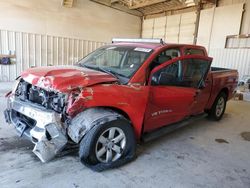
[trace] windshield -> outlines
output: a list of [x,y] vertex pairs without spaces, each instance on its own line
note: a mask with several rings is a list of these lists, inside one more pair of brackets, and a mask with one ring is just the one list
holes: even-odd
[[105,72],[110,74],[118,78],[121,82],[125,83],[129,81],[129,80],[138,69],[152,52],[154,50],[147,48],[130,47],[118,46],[107,46],[100,48],[90,54],[84,58],[79,62],[79,65],[85,67]]

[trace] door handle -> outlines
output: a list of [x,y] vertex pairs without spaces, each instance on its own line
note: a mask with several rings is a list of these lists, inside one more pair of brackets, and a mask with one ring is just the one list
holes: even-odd
[[210,79],[206,79],[205,82],[206,83],[211,83],[211,80]]

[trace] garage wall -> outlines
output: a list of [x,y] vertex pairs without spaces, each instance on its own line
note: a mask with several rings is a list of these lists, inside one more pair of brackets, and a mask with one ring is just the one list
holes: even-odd
[[[226,49],[225,46],[226,40],[226,36],[231,35],[245,34],[249,33],[248,29],[250,26],[250,21],[248,17],[247,17],[250,13],[250,6],[249,8],[250,1],[245,4],[241,3],[240,4],[241,0],[224,0],[219,3],[220,7],[202,10],[200,16],[200,22],[198,32],[197,44],[205,46],[208,50],[209,56],[213,57],[213,61],[212,66],[224,67],[226,68],[237,69],[240,77],[247,74],[248,76],[250,73],[250,50],[241,48],[237,49]],[[243,12],[244,8],[246,10]]]
[[144,38],[163,38],[166,42],[171,43],[187,43],[192,44],[194,40],[195,25],[196,19],[196,13],[194,12],[187,12],[189,13],[184,13],[176,15],[173,15],[156,18],[146,19],[143,21],[142,36]]
[[226,40],[226,36],[231,35],[236,35],[240,34],[242,16],[243,12],[243,3],[238,4],[230,5],[214,8],[207,9],[201,11],[200,16],[199,27],[198,31],[197,44],[205,46],[208,50],[217,48],[221,49],[225,47]]
[[244,6],[244,12],[242,22],[241,30],[240,34],[249,34],[250,32],[250,1],[248,0],[219,0],[219,1],[218,5],[221,6],[233,5],[235,4],[242,3],[246,4]]
[[112,37],[140,37],[141,18],[113,9],[87,0],[77,0],[76,5],[72,8],[68,8],[62,7],[62,0],[0,0],[0,29],[15,31],[44,34],[65,37],[78,38],[95,41],[110,42]]
[[90,41],[74,38],[53,36],[53,35],[36,34],[32,33],[22,32],[3,30],[0,30],[0,54],[15,54],[16,58],[12,58],[13,64],[9,65],[0,65],[0,81],[12,81],[24,70],[31,67],[47,66],[52,65],[71,65],[79,60],[97,48],[105,44],[106,43],[100,42]]
[[[202,10],[200,14],[199,28],[198,29],[197,44],[206,47],[210,56],[214,58],[213,62],[213,66],[217,66],[236,69],[239,71],[240,77],[246,74],[250,74],[250,62],[249,49],[225,49],[226,35],[250,34],[250,0],[219,0],[219,7],[206,9]],[[186,13],[143,20],[142,37],[151,38],[164,38],[166,42],[181,43],[187,43],[192,44],[194,39],[196,16],[195,12]]]
[[87,54],[106,43],[109,43],[113,37],[139,38],[141,29],[141,19],[135,16],[86,0],[78,0],[73,8],[68,8],[62,7],[62,0],[7,0],[0,0],[0,54],[9,54],[10,50],[16,56],[14,64],[10,65],[0,65],[0,81],[9,81],[13,80],[24,70],[30,67],[35,66],[57,65],[70,64],[74,63]]

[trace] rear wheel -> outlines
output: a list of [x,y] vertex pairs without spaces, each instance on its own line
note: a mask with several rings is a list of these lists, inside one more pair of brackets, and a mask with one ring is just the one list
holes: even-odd
[[96,171],[100,171],[120,166],[134,159],[135,157],[136,143],[133,130],[130,124],[127,120],[123,119],[118,119],[113,121],[102,124],[99,124],[95,126],[85,135],[80,143],[79,157],[80,157],[82,163]]
[[211,110],[209,112],[209,116],[210,118],[215,120],[218,121],[221,119],[224,114],[226,106],[227,99],[227,95],[223,92],[222,92],[216,97],[218,98],[216,98]]

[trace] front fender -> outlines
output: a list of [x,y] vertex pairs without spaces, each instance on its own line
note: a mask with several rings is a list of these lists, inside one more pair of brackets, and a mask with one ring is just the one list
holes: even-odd
[[[115,109],[113,110],[123,115],[126,114],[126,117],[130,120],[134,130],[137,140],[139,140],[141,135],[144,115],[148,100],[149,88],[148,86],[134,85],[128,85],[106,84],[100,84],[92,87],[84,88],[81,92],[76,98],[72,105],[68,105],[68,110],[67,112],[70,117],[73,118],[78,114],[86,110],[86,109],[102,107],[106,108]],[[119,111],[124,112],[123,114]]]

